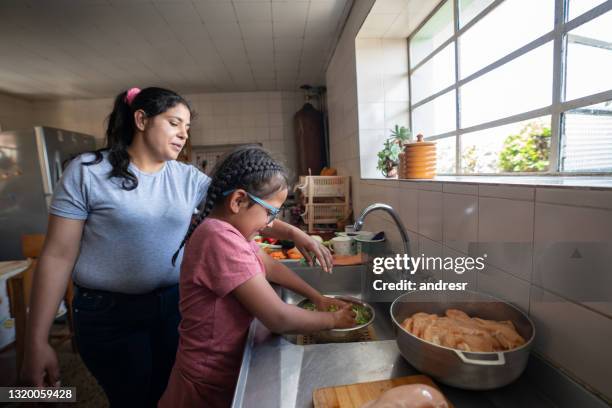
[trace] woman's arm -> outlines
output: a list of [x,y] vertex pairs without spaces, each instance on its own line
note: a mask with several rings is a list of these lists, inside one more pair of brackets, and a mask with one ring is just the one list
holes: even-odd
[[270,227],[263,230],[264,234],[276,238],[290,240],[294,242],[299,251],[303,254],[309,265],[313,266],[313,259],[311,252],[319,262],[325,272],[331,272],[333,267],[333,259],[329,250],[319,242],[312,238],[307,234],[298,228],[289,224],[279,220],[275,220]]
[[39,386],[54,386],[59,380],[59,367],[55,353],[48,343],[49,332],[60,302],[64,295],[79,251],[84,222],[83,220],[76,220],[50,215],[48,229],[43,249],[33,276],[32,290],[30,298],[30,310],[27,323],[25,353],[23,367],[21,375],[23,381],[30,385]]
[[258,274],[238,287],[232,292],[244,307],[270,330],[276,333],[308,333],[335,328],[348,328],[354,326],[354,314],[349,305],[335,312],[315,312],[306,310],[293,305],[288,305],[281,300],[262,274]]
[[347,303],[324,296],[287,267],[281,263],[274,260],[271,256],[260,250],[259,256],[264,264],[267,280],[277,284],[309,299],[316,305],[319,310],[325,310],[333,304],[339,307],[344,307]]

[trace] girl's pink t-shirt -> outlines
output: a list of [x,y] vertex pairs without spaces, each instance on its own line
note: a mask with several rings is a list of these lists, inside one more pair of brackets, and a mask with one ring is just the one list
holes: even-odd
[[265,273],[264,265],[258,255],[259,248],[256,242],[248,241],[232,224],[209,217],[195,231],[187,244],[181,268],[180,283],[180,310],[182,318],[179,328],[180,338],[175,368],[179,370],[184,378],[197,384],[210,385],[217,389],[221,388],[230,393],[230,400],[239,372],[243,350],[249,327],[253,317],[232,294],[233,290],[258,274]]

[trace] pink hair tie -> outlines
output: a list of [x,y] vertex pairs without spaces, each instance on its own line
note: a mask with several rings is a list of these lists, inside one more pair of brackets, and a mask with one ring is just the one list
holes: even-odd
[[141,91],[141,89],[139,88],[133,87],[128,90],[124,99],[126,103],[130,106],[131,106],[134,99]]

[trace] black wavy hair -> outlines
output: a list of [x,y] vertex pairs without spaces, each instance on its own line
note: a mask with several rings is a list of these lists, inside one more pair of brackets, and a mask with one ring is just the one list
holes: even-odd
[[83,165],[92,165],[100,163],[103,158],[102,151],[109,151],[108,159],[112,167],[108,178],[121,178],[121,188],[129,191],[135,189],[138,185],[138,180],[135,174],[129,170],[130,156],[127,149],[131,144],[136,130],[134,112],[141,109],[147,117],[154,117],[180,104],[185,105],[193,118],[195,113],[186,99],[173,91],[156,87],[149,87],[141,90],[133,99],[129,105],[126,100],[127,90],[121,93],[115,98],[113,110],[107,119],[106,140],[106,147],[95,151],[95,157],[92,161],[83,163]]
[[[264,199],[281,190],[287,188],[289,184],[287,171],[283,165],[274,160],[268,151],[257,145],[245,145],[236,148],[225,155],[215,166],[212,173],[212,180],[207,193],[205,203],[202,210],[191,224],[179,247],[172,257],[172,265],[175,265],[177,257],[195,230],[210,213],[214,207],[225,199],[223,192],[235,189],[242,189],[258,197]],[[250,201],[249,206],[255,204]]]

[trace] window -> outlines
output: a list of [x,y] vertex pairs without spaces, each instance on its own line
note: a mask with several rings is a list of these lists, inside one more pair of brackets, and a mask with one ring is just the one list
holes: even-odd
[[599,172],[612,172],[612,101],[571,110],[564,113],[563,119],[564,136],[561,157],[561,166],[564,171]]
[[612,88],[612,11],[611,11],[568,32],[567,37],[567,71],[566,75],[567,81],[566,95],[565,99],[570,100],[608,90]]
[[447,2],[434,13],[413,37],[410,43],[411,68],[418,64],[428,55],[435,50],[453,35],[453,14],[452,3]]
[[[409,38],[411,127],[414,134],[423,133],[426,139],[436,141],[438,150],[438,174],[464,174],[543,173],[550,174],[612,172],[612,25],[612,4],[601,0],[453,0],[444,0]],[[560,30],[555,31],[555,21],[561,21]]]

